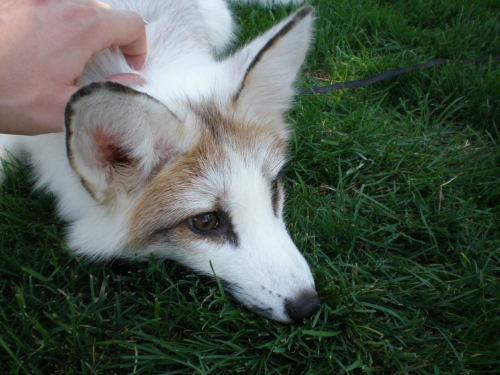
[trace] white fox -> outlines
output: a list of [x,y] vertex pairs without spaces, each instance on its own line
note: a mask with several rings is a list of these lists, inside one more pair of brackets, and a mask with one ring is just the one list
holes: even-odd
[[[282,215],[284,192],[279,176],[287,160],[286,152],[289,133],[284,117],[294,92],[293,83],[307,52],[311,37],[313,18],[311,6],[302,8],[226,59],[218,62],[214,51],[222,51],[231,40],[233,23],[227,4],[222,0],[108,0],[113,8],[134,10],[145,19],[149,46],[149,56],[140,72],[133,72],[120,52],[108,50],[98,55],[88,64],[80,82],[83,87],[66,104],[66,133],[30,137],[0,135],[0,154],[29,155],[39,185],[56,195],[59,215],[69,222],[67,242],[77,254],[94,259],[108,259],[119,257],[146,259],[151,255],[175,260],[201,274],[217,277],[232,295],[249,309],[271,319],[287,323],[303,320],[317,311],[319,302],[310,268],[288,234]],[[144,86],[131,88],[110,82],[96,82],[118,73],[138,73],[145,81]]]

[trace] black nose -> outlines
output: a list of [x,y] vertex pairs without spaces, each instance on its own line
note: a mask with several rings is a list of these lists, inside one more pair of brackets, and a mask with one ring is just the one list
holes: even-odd
[[285,299],[285,310],[292,321],[295,323],[299,322],[305,318],[309,317],[315,313],[319,309],[320,303],[319,298],[317,294],[314,290],[306,290],[299,293],[297,297],[293,299]]

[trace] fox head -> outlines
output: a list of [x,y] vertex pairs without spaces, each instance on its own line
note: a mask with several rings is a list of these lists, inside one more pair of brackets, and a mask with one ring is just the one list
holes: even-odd
[[280,177],[287,159],[286,152],[289,134],[284,118],[293,94],[293,83],[307,52],[311,36],[312,8],[304,7],[224,61],[218,62],[211,79],[212,94],[194,98],[180,98],[174,107],[167,107],[162,100],[116,83],[93,83],[79,90],[72,98],[66,107],[66,137],[68,158],[72,168],[91,198],[93,208],[74,221],[70,228],[69,243],[77,252],[93,257],[112,256],[146,257],[152,254],[175,260],[201,274],[217,277],[233,296],[251,310],[272,319],[284,322],[298,321],[313,314],[320,306],[309,266],[290,238],[282,217],[284,192]]

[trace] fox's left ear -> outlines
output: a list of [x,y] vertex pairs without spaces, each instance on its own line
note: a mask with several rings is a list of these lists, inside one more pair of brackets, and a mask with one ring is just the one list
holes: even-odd
[[193,128],[183,123],[163,104],[151,96],[114,82],[95,82],[82,88],[73,95],[66,107],[66,143],[68,160],[73,170],[79,177],[83,186],[99,204],[112,205],[121,197],[130,200],[130,194],[140,188],[151,179],[160,168],[173,161],[189,149],[196,140],[196,133]]
[[287,109],[294,94],[293,83],[306,56],[311,39],[313,19],[313,7],[306,6],[275,26],[243,48],[230,59],[230,63],[239,68],[243,67],[241,79],[238,87],[232,98],[237,114],[252,122],[259,121],[281,121]]

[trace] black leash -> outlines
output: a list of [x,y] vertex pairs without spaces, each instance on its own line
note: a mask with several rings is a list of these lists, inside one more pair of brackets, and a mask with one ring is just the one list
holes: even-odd
[[300,89],[298,94],[322,94],[337,90],[355,88],[364,86],[399,76],[411,72],[419,71],[427,68],[439,66],[445,64],[459,64],[482,63],[490,61],[495,62],[500,61],[500,55],[495,55],[491,56],[488,56],[461,60],[440,58],[431,60],[427,62],[410,66],[392,69],[386,71],[382,73],[367,77],[362,79],[335,83],[331,85],[321,86],[310,88]]

